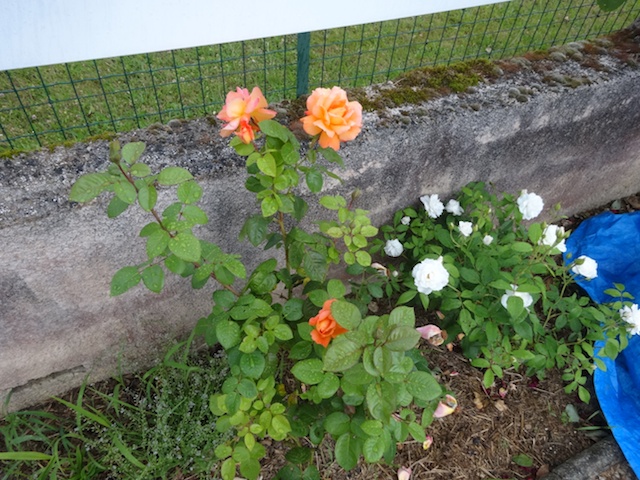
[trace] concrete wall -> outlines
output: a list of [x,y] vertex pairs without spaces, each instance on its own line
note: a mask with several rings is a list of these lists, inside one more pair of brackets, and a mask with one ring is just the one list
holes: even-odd
[[[568,61],[541,60],[533,64],[521,58],[501,65],[503,74],[498,80],[482,84],[464,94],[446,96],[422,105],[406,106],[366,114],[363,134],[342,150],[347,166],[340,173],[345,182],[327,184],[326,193],[348,193],[358,186],[363,192],[358,206],[370,210],[376,223],[387,221],[395,210],[418,202],[418,196],[437,192],[444,199],[471,180],[492,181],[498,189],[515,193],[524,188],[542,195],[548,207],[561,201],[564,214],[575,213],[640,191],[640,71],[600,50],[597,69],[584,67],[586,51]],[[93,381],[110,376],[120,365],[125,371],[142,367],[161,357],[168,342],[190,330],[209,311],[212,286],[194,292],[185,280],[172,278],[159,296],[139,288],[115,299],[109,297],[109,279],[118,268],[144,259],[144,244],[136,234],[149,219],[137,210],[110,221],[105,214],[106,201],[99,199],[86,206],[70,205],[66,199],[71,185],[80,174],[104,169],[108,153],[106,141],[21,155],[0,164],[0,397],[12,394],[10,408],[21,408],[78,385],[88,373]],[[206,120],[185,123],[180,121],[121,136],[121,141],[147,141],[146,161],[156,167],[176,164],[190,169],[206,188],[202,206],[211,219],[210,226],[199,233],[254,265],[265,255],[236,239],[246,215],[257,210],[251,195],[245,193],[243,164],[217,135],[218,127]],[[577,44],[569,54],[585,47]]]

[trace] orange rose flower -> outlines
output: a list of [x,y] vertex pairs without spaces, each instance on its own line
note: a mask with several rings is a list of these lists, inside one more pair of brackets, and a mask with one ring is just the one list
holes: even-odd
[[250,94],[247,89],[238,87],[236,92],[228,92],[226,99],[226,103],[216,117],[228,123],[222,129],[220,133],[221,137],[227,137],[234,133],[240,137],[244,143],[251,143],[255,138],[255,131],[259,131],[257,123],[261,121],[273,118],[277,112],[265,108],[268,104],[259,87],[254,87]]
[[325,148],[329,147],[337,151],[340,147],[340,142],[353,140],[361,131],[362,115],[362,106],[356,101],[349,102],[345,91],[337,86],[331,89],[323,88],[316,88],[308,98],[306,116],[301,119],[305,132],[312,136],[320,134],[319,143],[321,147]]
[[309,325],[316,327],[311,333],[312,340],[326,348],[331,340],[339,335],[347,332],[348,331],[338,324],[331,314],[331,304],[337,299],[330,299],[325,301],[322,308],[318,314],[309,320]]

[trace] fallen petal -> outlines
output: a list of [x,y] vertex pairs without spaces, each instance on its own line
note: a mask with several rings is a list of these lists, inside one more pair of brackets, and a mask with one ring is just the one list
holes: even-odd
[[453,413],[457,407],[457,400],[451,395],[447,394],[444,400],[440,401],[436,409],[433,414],[434,418],[442,418],[449,415]]
[[433,443],[433,437],[431,436],[427,436],[425,441],[423,443],[423,448],[424,450],[428,450],[431,446]]
[[422,327],[416,329],[420,334],[422,338],[427,340],[431,345],[438,346],[444,343],[444,338],[442,330],[434,324],[429,324]]
[[410,468],[402,467],[398,470],[397,474],[398,480],[410,480],[412,471]]

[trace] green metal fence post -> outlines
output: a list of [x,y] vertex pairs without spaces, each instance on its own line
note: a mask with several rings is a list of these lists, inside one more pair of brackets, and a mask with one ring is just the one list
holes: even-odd
[[297,67],[296,94],[298,97],[307,93],[309,85],[309,75],[310,53],[310,32],[302,33],[297,35]]

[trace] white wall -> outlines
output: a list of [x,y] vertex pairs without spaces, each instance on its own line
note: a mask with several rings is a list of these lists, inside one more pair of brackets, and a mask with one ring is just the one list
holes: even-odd
[[500,2],[505,0],[327,0],[321,2],[305,0],[181,0],[5,0],[0,11],[0,71],[11,69],[215,44],[332,28],[414,16]]

